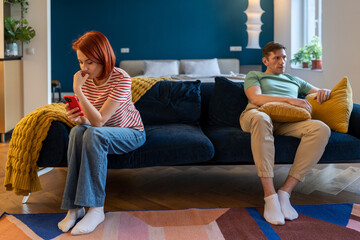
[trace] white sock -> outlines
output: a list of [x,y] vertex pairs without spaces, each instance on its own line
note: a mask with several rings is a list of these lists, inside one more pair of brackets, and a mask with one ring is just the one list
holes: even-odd
[[293,220],[298,218],[298,214],[297,212],[292,206],[290,202],[290,195],[286,191],[278,190],[278,192],[279,200],[282,212],[286,220]]
[[72,229],[71,234],[74,235],[86,234],[92,232],[100,223],[104,221],[105,217],[104,211],[104,207],[90,207],[90,208],[84,218],[76,224],[76,226]]
[[264,217],[266,220],[268,222],[275,225],[284,225],[285,223],[285,221],[283,213],[282,213],[279,201],[278,196],[277,194],[274,194],[264,198],[265,202],[264,213]]
[[82,208],[70,209],[64,219],[58,223],[58,228],[64,232],[68,232],[75,224],[76,220],[84,216],[85,214],[85,210],[82,206]]

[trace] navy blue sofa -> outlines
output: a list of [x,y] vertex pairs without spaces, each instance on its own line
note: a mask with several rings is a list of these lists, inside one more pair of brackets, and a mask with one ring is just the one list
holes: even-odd
[[[239,117],[248,102],[243,89],[243,83],[235,83],[224,78],[216,78],[215,83],[203,83],[199,81],[191,82],[162,81],[155,84],[135,105],[140,112],[146,129],[147,140],[145,144],[138,149],[123,155],[108,155],[108,168],[114,169],[197,164],[253,164],[250,142],[250,134],[242,131],[239,122]],[[349,130],[348,134],[332,132],[329,142],[319,163],[343,163],[360,162],[360,105],[354,104],[350,120]],[[66,166],[66,152],[70,128],[60,122],[53,122],[45,140],[37,163],[39,167]],[[275,163],[287,164],[292,163],[300,140],[296,138],[275,135]]]

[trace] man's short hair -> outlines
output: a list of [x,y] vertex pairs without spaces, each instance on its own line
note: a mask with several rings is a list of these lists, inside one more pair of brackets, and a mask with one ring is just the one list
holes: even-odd
[[276,52],[274,51],[282,49],[286,50],[285,46],[284,46],[281,44],[273,42],[270,42],[264,46],[262,50],[262,53],[263,57],[269,58],[267,57],[269,56],[271,52]]

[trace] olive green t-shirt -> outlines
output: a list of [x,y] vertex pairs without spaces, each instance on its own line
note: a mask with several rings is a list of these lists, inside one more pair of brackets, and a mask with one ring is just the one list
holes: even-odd
[[244,86],[245,93],[247,89],[252,86],[260,86],[262,93],[267,95],[287,97],[297,98],[299,94],[305,95],[313,86],[305,81],[299,78],[286,73],[277,75],[266,74],[266,73],[256,71],[252,71],[247,74],[245,79]]

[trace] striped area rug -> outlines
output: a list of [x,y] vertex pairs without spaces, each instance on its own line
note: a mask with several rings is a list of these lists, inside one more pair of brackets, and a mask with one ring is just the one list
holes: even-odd
[[293,240],[322,239],[351,240],[360,239],[360,204],[345,203],[345,204],[313,205],[300,205],[294,206],[299,214],[299,219],[292,221],[286,221],[285,226],[276,226],[268,224],[263,217],[263,208],[227,208],[201,209],[195,208],[180,210],[134,211],[106,212],[106,219],[93,233],[81,236],[72,236],[68,233],[62,233],[57,227],[57,223],[64,217],[66,213],[42,214],[3,214],[0,219],[0,239],[76,239],[96,240],[100,239],[149,240],[187,240],[250,239],[289,239]]

